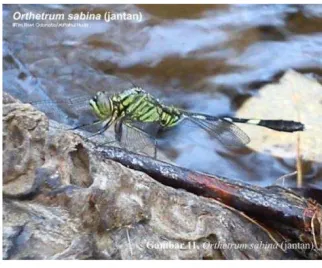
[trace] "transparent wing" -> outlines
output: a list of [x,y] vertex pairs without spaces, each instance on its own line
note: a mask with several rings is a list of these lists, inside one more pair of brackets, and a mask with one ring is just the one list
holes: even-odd
[[155,154],[156,146],[156,138],[155,136],[158,130],[158,125],[153,124],[149,123],[143,123],[135,121],[123,120],[116,125],[115,134],[116,134],[116,138],[120,143],[124,147],[132,151],[142,151],[146,149],[153,150]]
[[88,105],[88,103],[92,96],[88,95],[84,95],[82,96],[78,96],[67,99],[61,99],[53,101],[46,100],[44,101],[39,101],[29,102],[33,105],[39,107],[45,107],[68,106],[72,106],[83,107]]
[[129,125],[131,126],[135,129],[143,131],[147,135],[154,139],[155,137],[156,139],[157,134],[159,131],[161,127],[160,128],[160,124],[151,122],[145,123],[147,122],[141,122],[133,120],[126,120],[123,122],[127,124],[125,125]]
[[61,99],[60,99],[53,101],[38,101],[30,102],[30,105],[31,104],[40,110],[45,111],[43,112],[53,113],[56,111],[65,111],[76,114],[80,111],[86,110],[90,110],[89,101],[90,100],[92,96],[88,95],[83,95],[85,96],[79,96],[71,98]]
[[61,99],[53,101],[35,101],[30,103],[38,109],[46,114],[49,118],[62,123],[70,125],[73,127],[76,127],[80,125],[89,124],[95,121],[96,119],[94,115],[91,110],[89,103],[90,98],[91,100],[91,95],[82,95],[84,96],[79,96],[71,98]]
[[221,142],[224,145],[228,147],[234,147],[238,148],[243,147],[251,141],[247,134],[234,124],[230,122],[220,118],[214,121],[205,120],[189,117],[184,120],[187,120],[206,131],[210,136],[215,138]]

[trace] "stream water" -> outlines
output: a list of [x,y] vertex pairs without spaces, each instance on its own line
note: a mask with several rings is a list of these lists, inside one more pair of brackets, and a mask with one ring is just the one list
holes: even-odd
[[[276,82],[290,68],[304,74],[308,74],[321,81],[322,69],[322,5],[5,5],[3,9],[4,45],[4,89],[22,100],[67,98],[85,94],[93,94],[99,90],[114,90],[121,87],[115,78],[125,77],[166,102],[190,110],[215,115],[234,114],[246,99],[256,96],[260,87],[268,83]],[[178,165],[205,172],[211,173],[260,185],[271,185],[280,177],[296,170],[296,159],[282,159],[247,149],[236,152],[231,152],[210,139],[208,135],[201,131],[194,134],[194,141],[173,142],[169,144],[161,144],[161,150]],[[14,20],[15,11],[22,14],[33,13],[46,13],[65,14],[65,19],[58,22],[71,23],[76,21],[68,21],[68,14],[101,14],[103,19],[105,12],[117,13],[141,14],[142,21],[129,20],[119,21],[90,20],[78,21],[89,26],[41,27],[36,25],[39,21],[23,20]],[[304,162],[304,187],[312,186],[322,188],[322,164]],[[296,184],[294,175],[289,182],[291,186]],[[45,20],[47,24],[57,21]]]

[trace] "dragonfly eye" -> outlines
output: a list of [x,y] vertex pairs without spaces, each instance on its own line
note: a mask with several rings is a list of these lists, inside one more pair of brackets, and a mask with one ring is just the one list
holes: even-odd
[[96,114],[98,116],[103,119],[105,119],[111,116],[113,108],[113,104],[111,100],[107,95],[102,92],[98,92],[93,98],[93,102],[92,103],[95,107],[94,106],[94,111]]

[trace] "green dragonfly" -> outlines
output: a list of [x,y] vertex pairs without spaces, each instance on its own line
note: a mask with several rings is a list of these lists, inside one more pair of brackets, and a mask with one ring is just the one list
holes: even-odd
[[[206,131],[210,136],[215,138],[228,147],[243,147],[250,142],[249,136],[234,123],[241,123],[250,124],[264,127],[279,131],[287,132],[304,131],[304,125],[299,122],[284,120],[267,120],[247,119],[231,117],[218,117],[200,113],[194,113],[171,106],[166,105],[139,87],[133,87],[120,93],[110,94],[104,91],[99,91],[89,102],[90,107],[96,118],[91,124],[102,124],[99,130],[89,137],[102,134],[114,124],[115,140],[125,147],[132,150],[144,148],[145,146],[153,144],[154,150],[154,157],[157,158],[157,141],[156,137],[159,132],[175,127],[184,122],[188,122]],[[85,126],[88,124],[83,124],[72,129],[77,129]]]

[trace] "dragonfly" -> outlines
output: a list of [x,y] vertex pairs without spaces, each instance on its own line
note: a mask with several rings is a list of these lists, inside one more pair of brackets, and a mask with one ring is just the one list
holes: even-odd
[[[156,98],[139,87],[132,87],[119,93],[111,94],[105,91],[99,91],[89,101],[90,109],[95,116],[96,120],[90,124],[101,124],[100,129],[88,137],[89,138],[102,134],[114,125],[115,140],[126,148],[139,149],[144,147],[152,143],[154,148],[154,158],[157,158],[157,141],[156,137],[159,132],[170,129],[187,122],[203,130],[227,147],[245,147],[250,141],[249,136],[234,123],[241,123],[259,126],[283,132],[290,132],[303,131],[305,127],[301,122],[286,120],[264,120],[240,118],[225,116],[214,116],[206,114],[192,112],[175,107],[166,105]],[[75,130],[89,124],[84,124],[71,128]]]

